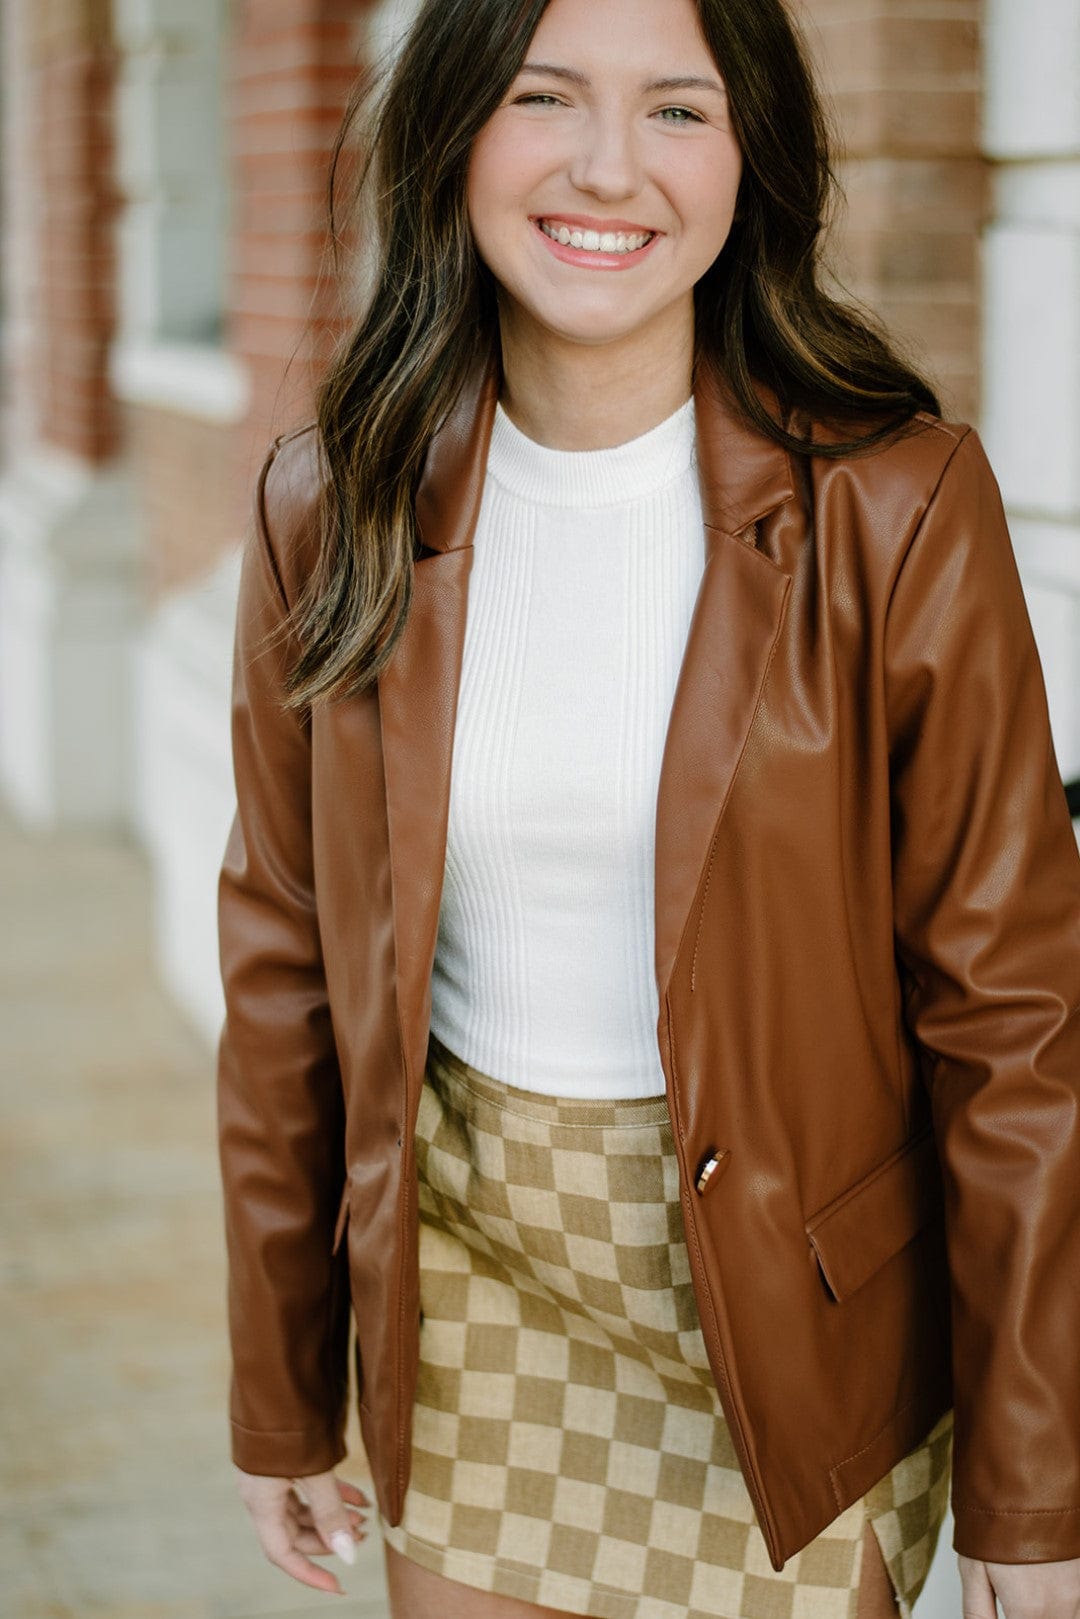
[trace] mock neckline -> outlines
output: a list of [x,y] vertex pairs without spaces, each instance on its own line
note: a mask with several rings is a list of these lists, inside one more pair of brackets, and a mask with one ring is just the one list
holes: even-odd
[[617,506],[649,494],[684,474],[693,463],[695,444],[695,402],[693,394],[674,413],[643,434],[615,446],[596,450],[570,451],[543,446],[520,430],[497,401],[487,462],[487,474],[509,492],[544,505],[577,508]]

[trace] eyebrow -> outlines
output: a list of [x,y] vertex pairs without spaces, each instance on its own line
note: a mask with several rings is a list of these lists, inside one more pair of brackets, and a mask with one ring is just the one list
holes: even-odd
[[[641,87],[643,93],[692,89],[705,90],[726,94],[724,86],[717,80],[694,75],[681,75],[654,79],[644,82]],[[549,63],[525,63],[519,73],[528,73],[560,79],[586,88],[590,87],[591,82],[586,74],[576,70]]]

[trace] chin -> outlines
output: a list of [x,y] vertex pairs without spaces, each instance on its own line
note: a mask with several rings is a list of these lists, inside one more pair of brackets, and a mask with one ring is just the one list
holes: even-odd
[[555,337],[564,342],[587,348],[599,348],[622,341],[632,336],[638,327],[614,327],[607,329],[600,327],[594,321],[578,327],[548,327],[549,332]]
[[586,309],[575,311],[571,317],[565,307],[549,317],[544,311],[533,311],[533,319],[555,338],[588,346],[596,347],[628,338],[649,324],[651,316],[647,313],[627,320],[625,311],[613,312],[609,308],[602,311]]

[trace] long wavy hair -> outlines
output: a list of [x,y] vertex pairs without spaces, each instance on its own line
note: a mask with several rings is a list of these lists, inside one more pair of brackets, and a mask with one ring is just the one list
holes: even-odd
[[[378,677],[406,623],[419,544],[414,501],[428,446],[479,360],[499,364],[499,326],[495,279],[477,253],[467,214],[466,177],[472,143],[515,79],[549,0],[425,0],[395,59],[357,79],[333,148],[328,174],[329,237],[340,282],[357,287],[356,310],[316,392],[316,422],[322,466],[319,555],[286,624],[301,650],[285,679],[287,706],[299,708],[361,692]],[[763,434],[796,453],[833,457],[865,451],[905,429],[919,410],[942,414],[933,386],[904,359],[872,311],[832,296],[824,287],[823,239],[840,189],[832,165],[833,131],[805,46],[782,0],[695,0],[705,37],[726,85],[732,125],[744,158],[735,219],[721,253],[695,287],[695,368],[707,361],[719,372],[738,411]],[[773,390],[785,422],[798,407],[809,421],[871,428],[857,436],[810,443],[769,414],[753,384],[756,378]],[[341,269],[339,242],[365,244],[367,274]],[[338,206],[338,174],[351,171],[345,213]]]

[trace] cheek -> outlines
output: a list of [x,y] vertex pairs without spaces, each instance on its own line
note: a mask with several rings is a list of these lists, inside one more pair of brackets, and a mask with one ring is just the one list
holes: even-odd
[[466,170],[466,203],[471,225],[477,236],[483,233],[491,204],[490,199],[493,189],[492,180],[489,174],[491,146],[482,132],[474,143]]
[[742,169],[741,157],[736,147],[718,157],[717,153],[704,151],[696,162],[681,168],[677,177],[673,178],[670,192],[687,232],[703,241],[713,240],[720,246],[728,234],[735,206]]
[[466,176],[466,201],[470,226],[477,251],[496,278],[503,281],[512,276],[516,228],[525,208],[523,198],[528,188],[517,157],[505,141],[498,139],[479,139],[474,144]]
[[558,163],[558,155],[534,126],[524,128],[512,121],[496,118],[480,134],[474,142],[467,175],[467,194],[470,211],[476,217],[494,220],[510,211],[517,213],[526,212],[536,189]]

